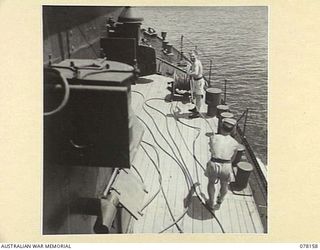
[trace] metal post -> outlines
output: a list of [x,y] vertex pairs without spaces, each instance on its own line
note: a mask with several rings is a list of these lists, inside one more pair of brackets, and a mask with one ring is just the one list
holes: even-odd
[[109,191],[115,179],[118,174],[120,169],[119,168],[115,168],[109,181],[108,184],[103,193],[103,197],[107,197]]
[[226,101],[227,89],[227,81],[225,78],[224,83],[224,102],[226,105]]
[[180,48],[181,46],[180,53],[180,60],[182,60],[183,48],[183,35],[181,35],[181,41]]
[[248,110],[249,110],[247,107],[246,112],[245,119],[243,129],[243,137],[245,134],[246,125],[248,114]]
[[210,87],[211,85],[211,76],[212,64],[212,60],[210,60],[210,67],[209,74],[209,78],[208,81]]

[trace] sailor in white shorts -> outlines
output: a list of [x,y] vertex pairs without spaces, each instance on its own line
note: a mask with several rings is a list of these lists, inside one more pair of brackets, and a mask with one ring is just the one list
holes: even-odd
[[203,67],[201,62],[197,57],[197,52],[193,50],[190,54],[190,60],[192,61],[191,70],[187,73],[192,77],[193,81],[193,89],[190,90],[193,91],[193,95],[195,99],[195,106],[193,109],[189,109],[189,111],[194,112],[188,117],[191,118],[195,118],[200,117],[200,110],[202,102],[202,100],[204,96],[204,89],[205,81],[203,77]]
[[[208,185],[207,189],[209,198],[207,202],[207,206],[214,210],[219,209],[222,202],[228,190],[228,185],[230,182],[230,178],[232,171],[232,167],[231,163],[237,152],[239,144],[230,134],[236,123],[235,119],[225,118],[222,122],[222,127],[221,134],[217,134],[213,135],[210,139],[210,143],[211,159],[207,164],[205,174],[208,178]],[[215,205],[214,206],[215,185],[216,179],[220,180],[220,191]]]

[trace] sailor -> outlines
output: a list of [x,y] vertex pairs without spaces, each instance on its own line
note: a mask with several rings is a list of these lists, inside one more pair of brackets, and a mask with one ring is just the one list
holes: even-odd
[[106,27],[107,26],[109,28],[115,28],[116,26],[116,21],[112,18],[114,17],[110,17],[107,21]]
[[[207,163],[207,167],[205,172],[205,176],[208,177],[208,184],[207,189],[209,198],[206,203],[209,208],[213,210],[218,210],[220,207],[228,190],[228,185],[231,179],[232,167],[231,163],[236,155],[239,144],[230,134],[236,124],[236,120],[230,118],[226,118],[222,120],[222,125],[221,134],[217,134],[210,137],[210,142],[211,160]],[[214,206],[215,184],[216,180],[220,180],[220,191],[215,205]]]
[[188,117],[191,118],[195,118],[200,117],[200,110],[204,93],[204,88],[205,82],[203,76],[203,69],[201,61],[197,58],[198,54],[194,49],[190,54],[190,59],[192,63],[190,71],[189,70],[188,75],[192,77],[192,83],[191,81],[192,86],[191,90],[193,93],[193,97],[195,100],[195,107],[192,109],[188,109],[193,113]]

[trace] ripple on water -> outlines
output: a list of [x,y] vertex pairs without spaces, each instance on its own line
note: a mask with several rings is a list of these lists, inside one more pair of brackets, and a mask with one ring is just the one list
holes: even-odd
[[144,26],[154,27],[158,32],[164,31],[168,32],[167,38],[175,47],[180,48],[180,39],[182,34],[185,37],[184,42],[185,46],[184,51],[188,51],[197,46],[205,72],[209,71],[210,59],[213,63],[211,78],[217,85],[223,89],[224,79],[228,80],[228,91],[227,100],[236,115],[240,116],[245,109],[249,107],[249,118],[246,130],[247,138],[259,157],[265,163],[267,163],[267,99],[268,89],[267,85],[268,79],[268,15],[266,7],[189,7],[136,7],[137,14],[144,17]]

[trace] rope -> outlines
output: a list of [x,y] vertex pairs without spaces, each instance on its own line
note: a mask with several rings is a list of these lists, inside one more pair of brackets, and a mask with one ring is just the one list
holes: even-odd
[[[180,156],[182,160],[182,162],[179,161],[177,156],[175,152],[170,144],[161,132],[154,119],[144,106],[143,107],[144,110],[149,116],[152,120],[155,126],[159,133],[168,145],[176,158],[174,158],[166,151],[159,145],[147,124],[146,125],[145,121],[138,117],[139,120],[143,122],[146,127],[147,127],[153,138],[156,144],[167,154],[176,162],[181,169],[185,177],[188,187],[188,188],[191,192],[191,188],[189,188],[188,182],[193,183],[193,181],[190,173],[187,168],[186,164],[184,161],[180,151],[178,147],[174,141],[170,132],[170,130],[168,127],[167,116],[161,111],[146,103],[149,101],[154,100],[165,100],[162,98],[150,98],[144,102],[145,105],[163,115],[166,119],[166,126],[169,135],[174,144],[177,149]],[[220,222],[213,212],[208,208],[202,200],[200,196],[194,188],[195,192],[198,198],[202,204],[213,216],[219,225],[221,229],[221,230],[224,234],[224,230]],[[184,217],[188,210],[188,208],[186,208],[182,215],[178,218],[175,222],[168,226],[159,233],[161,233],[167,230],[173,226]],[[137,93],[142,96],[144,100],[145,100],[145,98],[143,94],[137,91],[133,91],[131,92]],[[194,144],[194,151],[195,149],[195,142],[198,137],[200,133],[201,132],[199,132],[193,144]],[[194,154],[193,153],[194,158],[196,158]],[[197,175],[197,176],[199,180],[198,173]],[[182,136],[181,131],[180,134]],[[188,151],[191,153],[189,149]],[[193,186],[194,187],[194,183]]]
[[[145,122],[145,121],[138,116],[137,117],[146,127],[149,131],[152,137],[155,142],[160,148],[164,153],[165,153],[171,158],[180,166],[179,162],[162,147],[161,146],[157,141],[154,136],[150,128]],[[173,226],[176,225],[180,233],[182,233],[183,232],[181,228],[178,228],[178,227],[177,223],[181,220],[186,213],[186,211],[185,210],[181,216],[180,215],[178,220],[176,220],[173,218],[174,221],[168,229]],[[157,128],[158,129],[159,129],[156,124],[153,118],[147,110],[143,107],[144,111],[150,116],[154,123]],[[143,94],[137,91],[131,91],[138,94],[142,97],[143,97],[143,100],[145,100],[145,98]],[[187,178],[184,173],[184,175],[186,180],[187,187],[189,190],[189,183]],[[153,147],[154,146],[150,144],[150,146],[151,146]],[[167,200],[166,203],[168,206]],[[153,163],[154,165],[154,161],[152,161]],[[164,231],[162,229],[162,231],[160,233]],[[150,204],[149,202],[148,206]],[[158,152],[157,155],[158,157]]]
[[[198,133],[196,137],[193,141],[193,152],[192,154],[184,140],[182,135],[180,131],[180,133],[181,136],[187,149],[189,152],[194,158],[202,168],[205,172],[205,170],[201,164],[197,159],[195,155],[195,142],[200,134],[200,129],[199,127],[195,127],[185,123],[181,122],[180,119],[177,118],[173,112],[173,114],[175,118],[175,120],[177,120],[182,124],[188,127],[198,130]],[[213,212],[209,209],[208,208],[202,200],[196,190],[195,191],[197,197],[202,204],[213,216],[217,222],[220,227],[221,230],[224,234],[225,232],[220,222]],[[198,171],[197,174],[198,181],[199,183]],[[177,125],[179,132],[180,130],[178,126]],[[200,192],[201,194],[201,190],[199,186]],[[197,165],[196,167],[196,172],[197,170]],[[216,184],[218,181],[217,179]]]
[[141,181],[144,185],[144,181],[140,173],[136,167],[132,164],[131,165],[131,166],[135,171],[141,180]]
[[148,143],[144,142],[145,143],[153,148],[157,156],[158,165],[156,164],[152,158],[148,153],[144,147],[142,146],[143,149],[149,158],[152,162],[156,169],[159,175],[160,188],[166,203],[168,210],[173,221],[173,224],[176,226],[180,233],[183,233],[182,229],[180,228],[175,219],[171,209],[166,195],[163,189],[162,182],[162,178],[161,173],[159,169],[160,164],[159,155],[157,151],[154,146]]
[[[219,225],[222,231],[223,233],[224,231],[224,230],[221,224],[212,211],[205,206],[205,203],[203,203],[198,193],[196,191],[197,196],[200,201],[213,216],[215,218]],[[166,115],[162,112],[151,106],[152,105],[147,104],[148,101],[153,100],[157,100],[155,99],[161,100],[165,100],[161,98],[152,98],[145,101],[146,105],[155,110],[161,113],[167,119]],[[193,182],[191,175],[187,169],[187,173],[186,174],[184,170],[183,173],[188,175],[186,178],[186,179],[189,178],[189,180],[192,184]],[[156,126],[160,134],[161,134],[164,139],[168,144],[172,151],[175,155],[177,157],[173,150],[171,146],[163,135],[160,131],[158,127]],[[186,170],[187,168],[185,162],[184,163]],[[167,227],[168,230],[171,227]],[[168,130],[169,135],[170,135],[170,133]],[[152,117],[151,117],[153,121],[154,121]],[[167,125],[167,131],[168,129],[168,127]],[[180,152],[179,148],[178,151],[179,152]],[[184,213],[185,214],[187,211],[184,212]],[[173,226],[174,224],[170,225]],[[195,141],[197,139],[196,137]],[[171,138],[172,140],[172,135]],[[175,142],[174,144],[176,145]],[[154,124],[156,125],[156,123]]]

